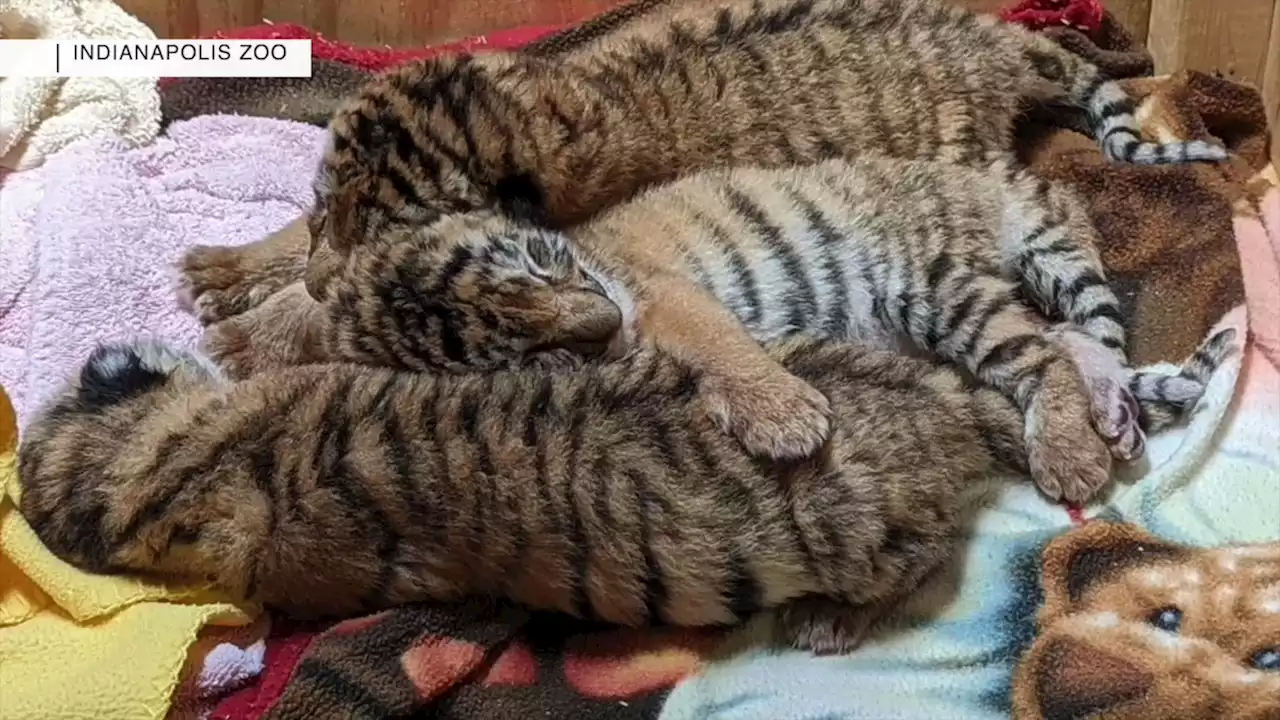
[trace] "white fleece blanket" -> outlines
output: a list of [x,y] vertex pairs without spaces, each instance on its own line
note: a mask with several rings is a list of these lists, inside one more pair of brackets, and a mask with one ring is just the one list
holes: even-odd
[[[32,78],[0,77],[0,167],[21,171],[42,164],[48,156],[77,140],[100,134],[116,135],[135,147],[150,143],[158,134],[161,115],[157,78]],[[155,40],[155,35],[149,28],[109,0],[0,0],[0,39],[68,39]]]

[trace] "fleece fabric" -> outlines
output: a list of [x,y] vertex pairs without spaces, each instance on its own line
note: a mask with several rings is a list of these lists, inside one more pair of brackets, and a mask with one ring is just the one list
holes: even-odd
[[297,218],[312,202],[310,180],[319,157],[323,132],[311,126],[275,120],[209,115],[175,125],[153,145],[135,150],[119,138],[90,138],[54,156],[44,167],[6,177],[0,188],[0,227],[4,228],[4,261],[0,268],[0,379],[10,392],[23,425],[36,405],[51,395],[99,342],[153,334],[174,342],[195,344],[199,331],[198,323],[179,309],[174,300],[175,264],[184,248],[195,243],[241,244],[261,238]]
[[159,720],[165,717],[190,651],[205,624],[243,625],[251,619],[244,611],[200,589],[168,587],[131,579],[91,575],[75,569],[50,554],[17,510],[19,493],[14,457],[19,440],[16,416],[5,390],[0,386],[0,716],[7,720],[44,720],[68,717],[91,717],[106,720]]
[[[151,142],[159,132],[160,101],[155,78],[64,78],[0,77],[0,168],[27,169],[40,165],[47,157],[75,141],[95,135],[113,135],[134,148]],[[72,39],[155,40],[154,32],[109,0],[0,0],[0,39]]]

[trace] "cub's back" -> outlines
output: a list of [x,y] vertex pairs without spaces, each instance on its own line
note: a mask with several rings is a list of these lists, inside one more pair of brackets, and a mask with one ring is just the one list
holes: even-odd
[[891,281],[884,274],[892,268],[926,270],[930,261],[944,252],[959,262],[994,271],[1009,185],[999,171],[974,169],[933,162],[866,156],[852,161],[832,160],[814,165],[785,168],[749,167],[706,171],[651,190],[568,232],[574,241],[610,273],[623,278],[642,299],[649,277],[674,272],[692,279],[732,310],[757,340],[765,343],[798,331],[837,339],[854,338],[890,346],[879,321],[868,314]]

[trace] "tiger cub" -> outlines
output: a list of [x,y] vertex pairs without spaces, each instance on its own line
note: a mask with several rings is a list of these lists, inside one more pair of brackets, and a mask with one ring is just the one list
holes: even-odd
[[[1074,194],[999,162],[981,171],[941,163],[870,157],[783,169],[743,168],[706,171],[651,190],[563,234],[494,214],[462,214],[358,248],[326,296],[327,313],[343,358],[365,364],[460,371],[496,369],[554,349],[616,356],[643,335],[704,372],[702,391],[715,417],[753,453],[777,459],[805,457],[818,449],[829,431],[827,397],[774,362],[758,344],[800,334],[931,353],[953,362],[1013,400],[1027,413],[1026,437],[1033,476],[1049,497],[1084,503],[1110,476],[1111,455],[1130,460],[1142,451],[1142,435],[1129,391],[1119,307],[1094,248],[1096,232]],[[242,306],[262,266],[274,254],[292,259],[296,280],[302,240],[275,249],[195,249],[185,260],[189,294],[214,317],[231,297]],[[1051,331],[1023,300],[1076,329]],[[1201,392],[1194,385],[1174,383],[1168,390],[1184,398]]]
[[[804,463],[778,464],[753,458],[717,427],[698,391],[698,370],[656,349],[642,349],[615,363],[592,364],[572,373],[525,371],[435,376],[342,364],[288,367],[231,383],[205,358],[152,341],[99,347],[60,395],[33,418],[19,448],[20,508],[40,539],[59,557],[87,571],[210,581],[233,593],[300,616],[350,616],[409,602],[491,595],[546,609],[628,625],[658,622],[689,626],[731,624],[760,609],[784,607],[794,643],[824,651],[848,650],[879,611],[902,597],[955,550],[959,524],[979,487],[996,474],[1025,469],[1021,412],[999,393],[970,388],[952,368],[845,344],[775,343],[770,357],[831,397],[837,423],[826,452]],[[1230,346],[1210,346],[1216,359]]]
[[395,228],[431,223],[442,214],[497,208],[559,229],[573,225],[649,186],[710,167],[749,165],[783,166],[870,152],[980,166],[1012,152],[1012,125],[1030,102],[1063,103],[1081,108],[1107,157],[1141,164],[1224,159],[1224,148],[1201,141],[1157,143],[1141,141],[1133,103],[1119,85],[1102,77],[1096,67],[1044,37],[940,0],[710,0],[703,2],[658,2],[633,14],[540,52],[437,58],[409,64],[374,80],[337,110],[330,124],[330,139],[316,179],[309,289],[315,297],[351,246]]

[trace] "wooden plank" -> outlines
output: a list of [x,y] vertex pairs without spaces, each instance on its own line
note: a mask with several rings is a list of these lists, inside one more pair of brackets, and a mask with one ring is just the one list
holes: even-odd
[[261,22],[262,0],[187,0],[186,5],[195,6],[197,30],[200,35],[207,35],[222,29],[255,24]]
[[297,23],[316,31],[331,39],[348,39],[340,30],[337,19],[340,0],[261,0],[261,18],[240,24],[254,24],[268,20],[275,23]]
[[1152,0],[1147,44],[1155,60],[1157,73],[1166,73],[1178,69],[1192,69],[1219,74],[1232,80],[1257,84],[1261,83],[1266,65],[1275,0]]
[[117,0],[119,6],[152,29],[160,37],[168,37],[169,17],[169,5],[168,0]]
[[1271,130],[1271,159],[1276,168],[1280,170],[1280,140],[1277,136],[1277,129],[1280,125],[1280,0],[1276,1],[1274,8],[1268,45],[1269,49],[1266,68],[1263,77],[1262,88]]

